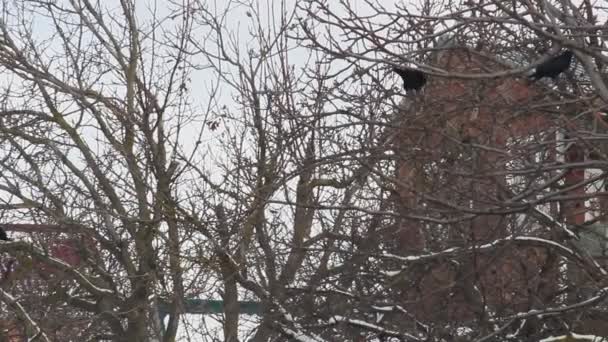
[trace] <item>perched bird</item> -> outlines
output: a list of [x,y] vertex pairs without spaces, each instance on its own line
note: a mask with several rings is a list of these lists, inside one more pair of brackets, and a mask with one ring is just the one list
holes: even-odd
[[555,80],[557,76],[569,68],[573,56],[573,52],[569,50],[565,50],[559,55],[552,58],[537,66],[535,72],[529,76],[531,83],[540,79],[544,77],[550,77]]
[[11,241],[11,239],[9,239],[5,231],[1,228],[0,229],[0,240],[9,241]]
[[404,89],[407,91],[412,90],[418,91],[425,85],[426,81],[426,75],[422,72],[418,70],[409,68],[393,68],[392,70],[396,73],[402,77]]

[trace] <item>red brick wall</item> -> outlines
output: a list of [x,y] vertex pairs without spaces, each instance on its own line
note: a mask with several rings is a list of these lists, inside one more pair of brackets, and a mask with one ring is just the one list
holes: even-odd
[[[513,108],[523,109],[537,100],[541,93],[537,88],[529,86],[526,81],[513,78],[486,80],[472,80],[432,77],[422,95],[405,101],[414,101],[410,111],[403,113],[403,121],[399,136],[397,149],[402,157],[396,175],[399,181],[400,207],[405,217],[414,210],[423,193],[442,197],[441,188],[434,190],[430,180],[423,170],[423,166],[450,157],[450,153],[461,148],[460,142],[464,141],[504,149],[509,137],[525,137],[545,130],[552,125],[543,113],[513,112]],[[415,285],[404,291],[405,302],[410,303],[409,308],[422,319],[435,320],[471,319],[480,313],[479,308],[488,305],[514,311],[525,310],[540,290],[546,293],[555,287],[557,274],[555,266],[545,265],[553,262],[543,250],[535,248],[502,250],[499,255],[474,255],[461,258],[459,267],[444,261],[435,263],[420,272]],[[460,226],[458,233],[471,235],[468,243],[481,243],[505,236],[506,223],[500,216],[480,215]],[[402,219],[397,229],[400,252],[404,255],[420,253],[429,245],[425,237],[425,227],[418,221]],[[459,51],[444,53],[438,60],[438,64],[448,70],[458,72],[493,69],[500,70],[498,65],[488,60]],[[463,190],[489,197],[495,197],[500,186],[505,183],[504,177],[487,177],[473,180],[461,178]],[[489,150],[475,149],[481,165],[489,170],[500,163],[501,154]],[[475,284],[484,295],[485,303],[479,302],[479,295],[471,289]],[[540,279],[537,272],[544,267],[552,269]],[[459,167],[456,160],[454,168]]]

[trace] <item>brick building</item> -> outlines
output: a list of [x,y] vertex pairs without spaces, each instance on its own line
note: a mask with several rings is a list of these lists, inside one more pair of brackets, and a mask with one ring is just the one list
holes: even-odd
[[[17,301],[36,322],[47,336],[52,340],[73,340],[79,336],[86,336],[88,332],[95,334],[95,327],[88,327],[90,319],[68,307],[61,306],[62,299],[70,289],[70,283],[60,270],[54,269],[33,259],[25,253],[14,255],[5,254],[0,256],[3,274],[0,284],[5,291],[14,295]],[[80,270],[85,266],[82,259],[83,255],[95,250],[94,244],[90,238],[71,233],[70,227],[54,225],[17,224],[7,224],[2,227],[12,233],[19,232],[22,239],[32,238],[35,245],[43,246],[50,257],[58,259]],[[0,311],[0,341],[15,342],[26,341],[28,336],[32,336],[34,331],[27,331],[28,325],[13,315],[13,311]]]
[[[535,186],[541,186],[560,171],[548,172],[539,170],[536,174],[519,176],[510,170],[532,169],[534,165],[563,162],[583,162],[589,149],[565,135],[555,113],[566,110],[568,105],[541,83],[529,85],[526,80],[514,77],[478,80],[432,77],[422,94],[407,97],[403,104],[402,122],[397,141],[398,166],[397,177],[400,197],[398,206],[403,216],[397,227],[398,249],[402,255],[413,255],[455,247],[469,248],[510,236],[534,236],[559,241],[565,238],[537,223],[532,212],[521,206],[527,197],[519,196],[519,204],[505,205],[505,200],[518,197],[509,189],[518,188],[520,193],[533,192]],[[574,265],[568,265],[568,275],[564,275],[564,264],[554,252],[540,247],[521,247],[506,243],[492,253],[469,251],[450,260],[442,260],[420,267],[401,283],[403,303],[422,320],[430,322],[487,322],[492,312],[502,316],[561,303],[560,286],[569,281],[575,285],[585,281]],[[465,49],[452,48],[438,54],[436,64],[445,70],[455,73],[483,73],[507,70],[508,66],[493,58]],[[558,203],[550,201],[539,210],[557,221],[582,226],[589,210],[583,199],[572,198]],[[585,168],[571,168],[564,171],[563,186],[570,188],[568,195],[585,195]],[[608,324],[590,314],[571,327],[578,332],[608,337]],[[524,334],[534,339],[539,323],[530,318],[520,328]],[[435,223],[411,219],[431,215]],[[557,140],[565,139],[566,143],[560,144]]]

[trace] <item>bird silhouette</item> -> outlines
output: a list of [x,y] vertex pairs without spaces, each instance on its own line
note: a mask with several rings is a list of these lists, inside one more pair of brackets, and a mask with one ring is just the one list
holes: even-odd
[[418,70],[409,68],[400,68],[394,67],[392,70],[399,75],[400,75],[403,81],[403,85],[406,92],[413,90],[417,91],[421,89],[426,83],[426,75],[422,72]]
[[565,50],[559,55],[552,58],[537,66],[535,72],[529,76],[531,83],[536,81],[544,77],[551,77],[554,81],[557,76],[569,68],[573,56],[573,52],[569,50]]
[[10,237],[9,239],[5,231],[1,228],[0,229],[0,240],[9,241],[11,241]]

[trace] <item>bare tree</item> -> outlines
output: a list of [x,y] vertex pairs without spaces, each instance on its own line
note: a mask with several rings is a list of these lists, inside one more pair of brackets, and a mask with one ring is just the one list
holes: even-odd
[[[224,340],[282,341],[455,341],[531,340],[572,332],[602,334],[601,316],[606,314],[606,264],[583,246],[582,237],[605,222],[605,123],[602,112],[605,98],[603,26],[597,22],[606,9],[584,1],[579,6],[567,1],[514,1],[445,2],[425,0],[388,7],[383,1],[329,3],[325,1],[209,4],[203,1],[148,3],[120,0],[115,6],[83,0],[48,2],[35,0],[2,5],[0,59],[3,75],[0,115],[2,223],[30,223],[60,227],[49,233],[16,234],[16,242],[0,242],[0,250],[15,261],[1,283],[2,318],[25,328],[27,337],[48,340],[174,341],[184,332],[194,340],[213,340],[217,334],[200,319],[195,327],[184,323],[188,299],[222,299],[224,313],[219,319]],[[575,51],[576,63],[556,81],[528,84],[524,75],[563,47]],[[421,93],[405,94],[391,67],[417,67],[430,79]],[[260,302],[261,311],[254,319],[240,313],[242,301]],[[58,242],[76,255],[57,252]]]
[[[602,148],[605,137],[602,111],[604,100],[602,25],[596,24],[604,9],[588,2],[576,5],[568,1],[510,2],[497,1],[449,2],[424,1],[387,8],[383,2],[368,1],[357,8],[348,4],[335,5],[322,1],[301,2],[303,43],[326,56],[326,65],[350,65],[340,70],[343,77],[360,78],[359,64],[365,63],[367,70],[384,70],[384,75],[391,75],[390,66],[416,66],[432,78],[423,95],[407,96],[399,112],[403,115],[397,132],[395,177],[376,170],[398,193],[396,204],[401,217],[394,228],[401,240],[388,256],[380,244],[376,252],[381,261],[375,280],[368,288],[369,293],[354,295],[353,306],[361,311],[356,320],[341,313],[340,322],[356,326],[370,336],[437,340],[472,339],[477,341],[539,338],[551,333],[581,331],[605,335],[600,317],[605,314],[605,264],[599,256],[581,248],[578,234],[589,234],[598,222],[605,222]],[[534,67],[559,52],[560,48],[572,49],[577,57],[575,66],[555,83],[530,86],[524,76]],[[371,73],[362,83],[382,88],[386,84]],[[361,297],[373,303],[364,314]],[[374,314],[384,317],[385,324],[374,322]]]
[[[121,1],[112,8],[86,0],[58,2],[29,1],[3,4],[3,11],[0,62],[4,74],[2,108],[2,197],[8,206],[16,204],[27,208],[4,210],[3,220],[61,225],[68,236],[79,236],[92,243],[79,245],[83,263],[77,267],[51,256],[49,242],[34,235],[30,242],[20,241],[2,245],[2,250],[24,254],[33,259],[48,285],[38,299],[55,298],[33,315],[27,315],[27,307],[16,311],[18,317],[27,317],[47,334],[51,331],[59,331],[58,340],[100,338],[124,341],[141,341],[162,338],[157,304],[162,300],[171,302],[170,319],[164,335],[165,342],[175,339],[182,300],[185,296],[183,275],[190,262],[181,259],[182,248],[176,211],[176,179],[180,171],[174,162],[185,123],[191,120],[192,111],[185,90],[188,77],[187,58],[190,12],[180,10],[180,23],[163,29],[158,26],[163,20],[154,8],[136,7],[133,1]],[[24,292],[18,296],[2,296],[9,307],[15,307],[28,293]],[[76,330],[62,333],[60,327],[76,325]],[[68,307],[65,317],[56,308]],[[189,280],[196,281],[200,275],[193,275]],[[8,318],[16,312],[10,309]],[[141,17],[137,13],[149,11]]]

